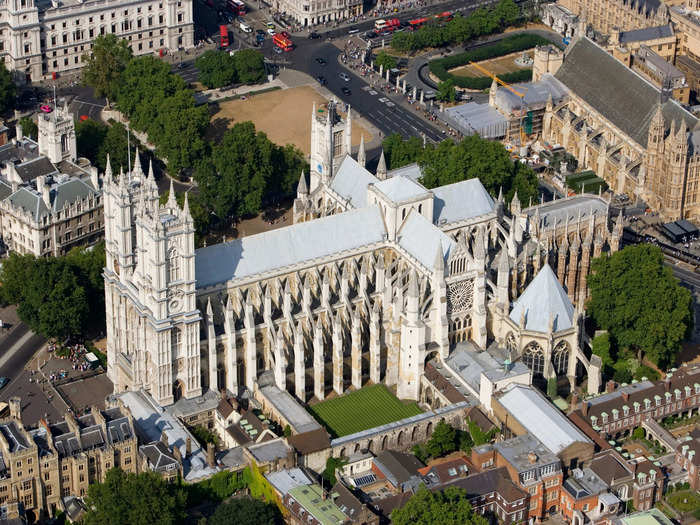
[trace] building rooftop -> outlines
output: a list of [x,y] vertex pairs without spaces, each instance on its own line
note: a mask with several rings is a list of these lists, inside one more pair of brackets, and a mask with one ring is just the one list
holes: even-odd
[[373,459],[373,463],[392,484],[392,485],[402,491],[405,484],[413,479],[421,478],[419,470],[425,465],[413,455],[392,450],[385,450],[378,455]]
[[[586,37],[578,38],[568,47],[563,64],[555,75],[568,89],[639,144],[645,148],[648,140],[648,129],[660,99],[660,90],[654,85],[613,57]],[[667,126],[684,121],[691,131],[697,127],[697,119],[671,98],[662,104],[662,112]]]
[[313,481],[299,468],[294,468],[290,469],[267,473],[265,477],[277,491],[284,496],[292,489],[300,486],[311,485]]
[[433,223],[440,226],[470,219],[495,212],[495,203],[478,178],[474,178],[456,183],[438,187],[432,190],[434,195],[433,216]]
[[558,454],[571,445],[578,442],[592,443],[590,439],[584,434],[562,413],[539,392],[533,387],[516,384],[511,384],[497,399],[511,416],[519,422],[525,430],[531,434],[553,453]]
[[467,497],[471,499],[489,494],[495,492],[499,494],[503,500],[511,504],[516,501],[527,497],[527,493],[515,485],[508,476],[508,470],[504,467],[491,469],[463,478],[455,480],[445,485],[440,486],[435,488],[442,490],[448,487],[457,487],[463,489],[467,492]]
[[544,108],[551,96],[554,105],[559,104],[569,92],[566,86],[555,77],[546,72],[537,82],[529,82],[516,84],[511,87],[525,95],[522,98],[508,89],[499,87],[496,93],[495,102],[499,110],[507,114],[518,115],[526,109],[530,111]]
[[179,463],[173,454],[163,442],[157,441],[139,447],[139,451],[146,457],[150,468],[155,471],[166,471],[179,468]]
[[495,443],[493,446],[497,451],[519,473],[529,471],[535,468],[553,464],[560,465],[560,459],[531,434],[524,434],[504,441]]
[[534,222],[537,212],[540,215],[540,228],[549,228],[558,225],[564,225],[567,221],[571,222],[590,218],[591,214],[597,217],[607,217],[608,211],[608,203],[603,199],[597,196],[584,194],[562,199],[553,200],[540,205],[534,206],[525,210],[528,216],[529,221]]
[[456,247],[455,241],[443,232],[415,210],[411,210],[408,216],[401,227],[397,235],[398,244],[403,248],[421,264],[425,267],[432,270],[434,266],[438,249],[441,249],[443,254],[443,261],[446,261],[450,251]]
[[318,430],[321,426],[306,410],[306,409],[293,398],[290,393],[273,384],[260,388],[262,393],[274,407],[289,423],[291,430],[296,433],[303,433]]
[[685,80],[685,74],[672,64],[648,47],[643,44],[637,52],[635,60],[643,61],[647,69],[661,81],[665,78],[675,80]]
[[526,330],[546,333],[550,331],[550,323],[552,332],[557,332],[574,327],[574,306],[549,265],[545,264],[517,300],[513,304],[510,315],[510,319],[519,326],[524,316]]
[[350,205],[354,208],[361,208],[366,206],[367,188],[369,184],[377,184],[379,180],[349,155],[347,155],[340,165],[330,184],[330,188],[339,195],[349,201]]
[[368,207],[285,227],[198,249],[195,253],[197,287],[201,288],[277,270],[305,262],[380,242],[385,239],[386,231],[380,210],[375,207]]
[[460,342],[445,361],[446,365],[471,387],[474,392],[479,393],[481,386],[481,374],[485,376],[493,383],[513,376],[526,375],[529,379],[530,369],[520,361],[513,362],[507,367],[486,351],[480,351],[470,342]]
[[485,103],[481,104],[474,102],[467,102],[467,103],[445,109],[443,114],[450,123],[465,135],[479,134],[481,137],[494,139],[504,137],[507,131],[508,121],[498,110]]
[[296,487],[290,490],[289,495],[294,500],[311,515],[322,525],[340,525],[346,521],[346,516],[334,502],[332,499],[324,496],[323,489],[317,484]]
[[263,463],[271,462],[279,459],[283,459],[289,456],[294,451],[283,438],[276,439],[253,445],[248,445],[248,450],[258,462]]
[[624,45],[625,44],[635,42],[640,42],[665,38],[673,37],[675,33],[671,24],[620,32],[619,37],[619,42]]
[[589,468],[582,469],[578,468],[572,471],[570,476],[564,481],[563,485],[564,489],[576,499],[582,499],[590,496],[599,494],[608,490],[608,484],[597,475],[594,471]]
[[412,163],[405,166],[387,171],[387,178],[397,177],[401,176],[412,180],[415,182],[419,182],[419,179],[422,178],[422,171],[420,167],[417,163]]
[[637,512],[628,516],[618,518],[612,522],[616,525],[673,525],[674,522],[664,515],[659,509],[654,508],[646,511]]
[[374,184],[374,187],[392,201],[397,204],[418,198],[427,196],[428,190],[420,184],[411,178],[398,175],[380,181]]

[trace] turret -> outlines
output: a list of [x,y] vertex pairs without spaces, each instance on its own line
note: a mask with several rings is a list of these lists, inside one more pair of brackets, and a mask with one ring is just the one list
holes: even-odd
[[384,150],[382,149],[376,172],[376,177],[381,180],[386,179],[387,175],[387,167],[385,157]]
[[364,138],[364,134],[362,134],[359,148],[357,158],[357,162],[363,167],[367,166],[366,165],[366,156]]

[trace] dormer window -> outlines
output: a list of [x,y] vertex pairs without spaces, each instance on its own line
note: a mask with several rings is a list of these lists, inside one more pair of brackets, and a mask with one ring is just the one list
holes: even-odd
[[625,405],[621,408],[623,408],[623,412],[625,418],[626,417],[629,415],[629,406]]
[[639,403],[635,401],[633,404],[634,409],[635,413],[638,413],[640,409],[640,405]]
[[684,388],[685,394],[686,397],[690,397],[692,392],[690,387],[686,385]]
[[651,407],[651,403],[650,399],[646,398],[644,399],[645,409],[649,409]]
[[696,394],[700,394],[700,383],[695,383],[694,386],[695,392]]
[[681,398],[681,393],[680,389],[675,389],[674,392],[676,400],[680,400]]
[[619,410],[617,409],[612,409],[612,411],[613,419],[616,420],[619,418]]

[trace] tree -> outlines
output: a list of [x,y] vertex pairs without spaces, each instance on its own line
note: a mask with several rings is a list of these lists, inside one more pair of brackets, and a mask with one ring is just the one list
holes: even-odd
[[112,100],[116,97],[117,89],[121,75],[134,55],[127,41],[111,33],[97,37],[94,41],[91,53],[83,56],[84,65],[83,70],[83,81],[94,89],[95,97],[106,97]]
[[632,438],[635,440],[640,440],[645,439],[645,432],[643,428],[641,427],[637,427],[633,430],[632,434]]
[[419,137],[412,136],[405,140],[400,134],[395,133],[386,137],[382,144],[388,169],[396,169],[405,165],[410,164],[419,160],[423,154],[423,144]]
[[394,510],[391,514],[391,520],[394,525],[488,525],[488,520],[484,517],[476,514],[469,502],[469,496],[465,490],[457,487],[449,487],[442,491],[431,492],[422,485],[403,507]]
[[14,109],[16,101],[16,86],[12,79],[12,75],[6,68],[4,61],[0,61],[0,115]]
[[104,160],[101,166],[98,162],[98,154],[105,140],[109,127],[103,123],[90,119],[86,119],[88,120],[75,122],[75,130],[78,156],[88,158],[94,166],[95,164],[101,172],[104,172]]
[[455,102],[456,98],[456,89],[454,84],[454,80],[450,78],[446,81],[438,83],[438,91],[436,95],[437,99],[442,101],[451,102]]
[[168,483],[158,474],[150,471],[137,474],[127,473],[118,468],[113,468],[107,472],[104,483],[93,483],[88,487],[87,510],[82,522],[85,525],[169,525],[183,520],[186,497],[184,488],[174,483]]
[[228,52],[213,50],[207,51],[196,60],[195,64],[199,72],[199,81],[208,88],[220,88],[231,84],[236,81],[236,63],[234,58]]
[[19,123],[22,127],[23,135],[28,137],[36,141],[38,137],[38,126],[30,116],[25,116],[20,119]]
[[232,525],[236,524],[257,525],[282,525],[284,521],[278,508],[274,505],[250,498],[243,498],[239,499],[234,499],[217,507],[214,513],[207,521],[207,525]]
[[658,366],[665,366],[675,361],[681,343],[688,335],[693,323],[692,298],[690,292],[679,285],[670,268],[664,265],[661,250],[655,246],[644,244],[627,247],[611,256],[605,255],[592,261],[592,272],[589,281],[591,295],[588,305],[588,311],[598,327],[607,330],[617,347],[645,353],[646,357]]
[[252,84],[260,82],[265,78],[264,56],[261,52],[251,49],[242,49],[234,54],[234,59],[238,81],[243,84]]
[[377,55],[375,59],[375,63],[377,67],[383,66],[384,71],[391,69],[396,68],[397,64],[396,58],[388,54],[384,51],[380,51]]
[[456,450],[457,446],[457,439],[456,430],[448,424],[443,421],[438,422],[430,439],[425,446],[425,450],[433,457],[439,457],[450,453]]
[[493,15],[498,22],[500,28],[504,29],[516,23],[520,17],[520,9],[516,3],[512,0],[500,0],[493,9]]
[[329,457],[326,462],[326,466],[322,474],[323,479],[331,486],[335,485],[337,481],[335,474],[336,468],[340,468],[348,462],[343,458]]

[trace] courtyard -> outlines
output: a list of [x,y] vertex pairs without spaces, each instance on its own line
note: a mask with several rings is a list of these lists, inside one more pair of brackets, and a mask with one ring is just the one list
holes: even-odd
[[[532,64],[526,65],[522,65],[516,64],[515,60],[525,54],[529,59],[533,59],[533,48],[528,50],[515,52],[502,56],[477,62],[476,64],[496,75],[501,75],[532,68]],[[484,77],[484,72],[471,65],[465,65],[450,70],[449,72],[456,76],[475,77]]]
[[[220,102],[218,110],[211,118],[211,125],[208,131],[209,138],[220,137],[226,129],[240,122],[252,121],[258,131],[264,131],[270,140],[280,145],[293,144],[308,156],[310,152],[311,113],[314,102],[319,110],[328,102],[314,87],[307,85],[287,89],[271,91],[244,98]],[[359,145],[362,134],[366,143],[372,142],[373,136],[359,123],[359,115],[355,114],[352,130],[352,142],[354,146]]]
[[378,384],[365,387],[356,391],[312,405],[309,409],[316,419],[327,428],[333,437],[340,437],[423,413],[415,402],[404,402],[400,400],[383,384]]

